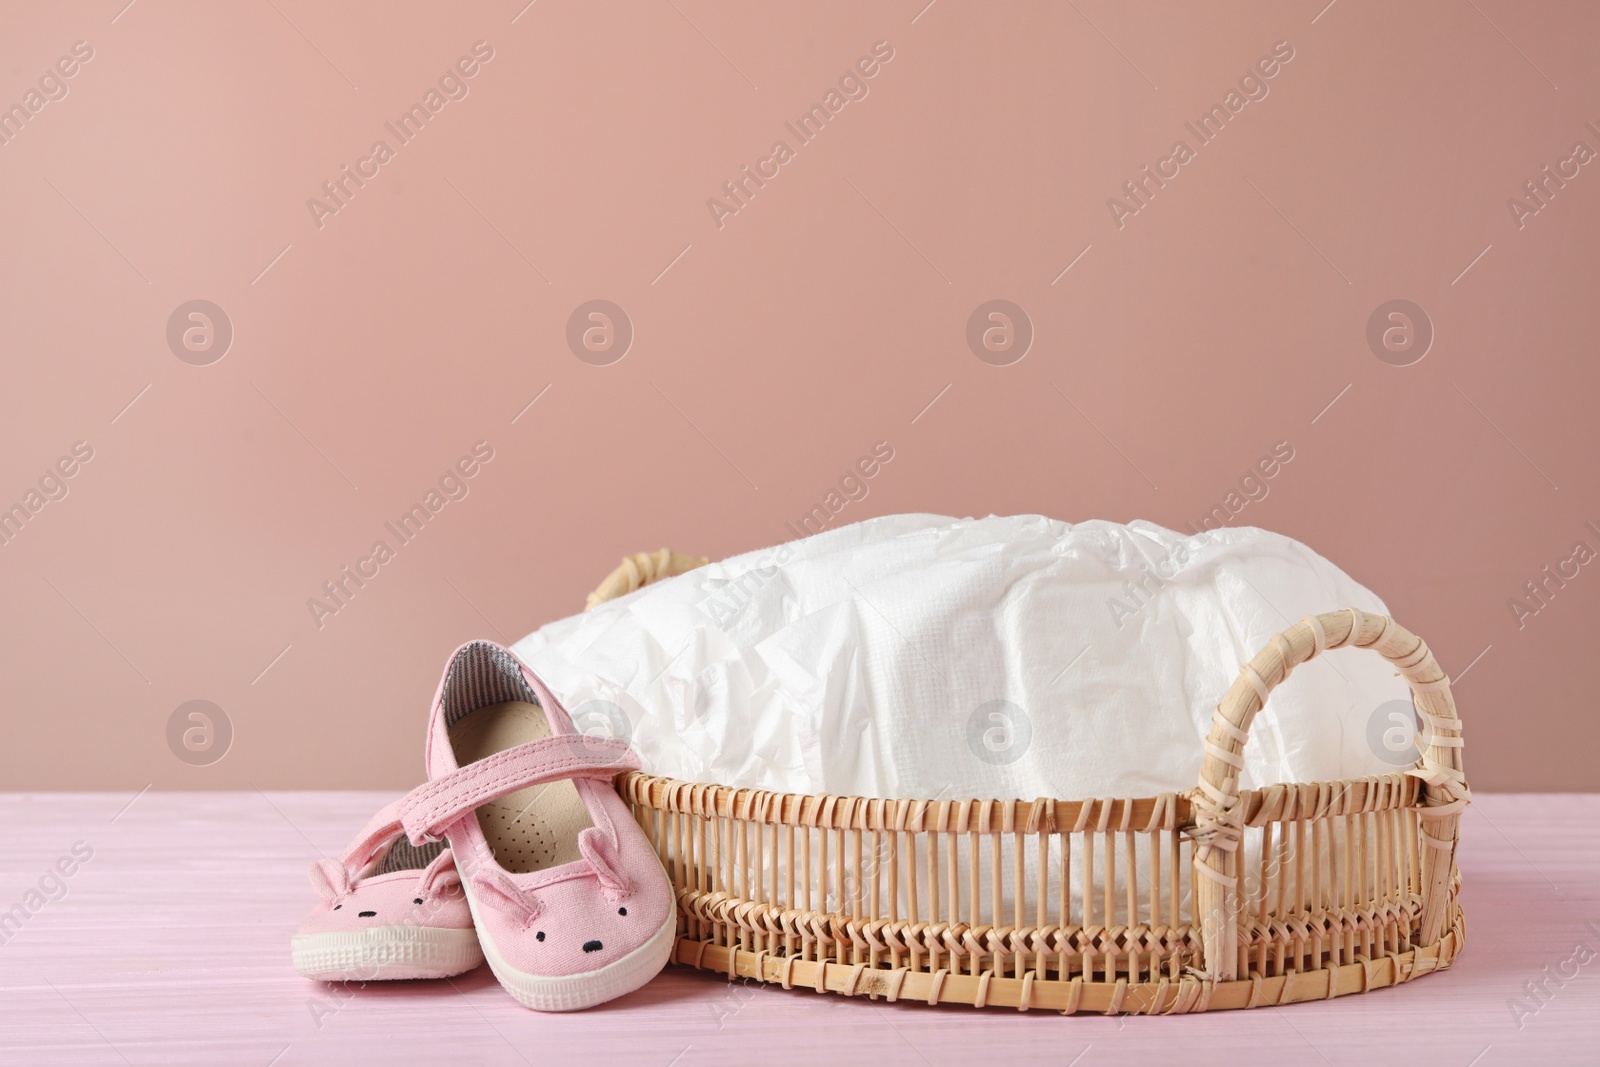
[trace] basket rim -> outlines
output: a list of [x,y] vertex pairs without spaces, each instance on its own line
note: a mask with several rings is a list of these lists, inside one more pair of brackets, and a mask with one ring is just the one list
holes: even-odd
[[[824,829],[914,832],[1044,833],[1185,830],[1194,825],[1193,789],[1137,798],[1055,799],[982,799],[940,800],[785,792],[691,781],[639,771],[624,773],[616,785],[625,800],[665,813],[736,819],[755,823]],[[1238,793],[1241,826],[1257,828],[1268,824],[1425,806],[1421,780],[1403,770],[1380,775],[1302,783],[1277,783]]]

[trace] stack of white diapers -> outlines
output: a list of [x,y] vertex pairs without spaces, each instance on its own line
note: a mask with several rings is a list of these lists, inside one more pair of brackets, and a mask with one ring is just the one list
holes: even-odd
[[[936,799],[1137,797],[1194,787],[1213,708],[1245,663],[1277,633],[1305,615],[1350,607],[1386,614],[1380,599],[1303,544],[1256,528],[1229,528],[1185,536],[1145,522],[1069,524],[1034,515],[972,519],[902,514],[880,518],[715,563],[543,627],[515,646],[589,732],[630,736],[650,772],[682,779],[790,792]],[[1381,705],[1406,698],[1405,686],[1382,660],[1369,654],[1337,653],[1306,664],[1273,693],[1246,746],[1242,786],[1355,777],[1395,770],[1368,742],[1368,724]]]

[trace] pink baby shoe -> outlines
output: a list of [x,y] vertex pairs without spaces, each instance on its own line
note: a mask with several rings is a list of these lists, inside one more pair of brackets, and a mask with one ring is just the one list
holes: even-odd
[[636,990],[664,967],[674,943],[676,920],[671,886],[652,846],[612,786],[615,774],[638,767],[637,757],[623,740],[586,738],[544,684],[509,651],[489,641],[473,641],[456,650],[447,665],[432,707],[426,758],[431,780],[401,801],[401,822],[414,845],[446,838],[457,861],[481,946],[499,982],[524,1006],[545,1011],[575,1010],[595,1005]]
[[322,899],[301,924],[291,943],[294,968],[305,977],[327,981],[355,981],[450,977],[470,970],[484,961],[451,851],[441,845],[414,847],[402,838],[400,799],[380,809],[345,852],[342,860],[320,859],[310,867],[310,882]]

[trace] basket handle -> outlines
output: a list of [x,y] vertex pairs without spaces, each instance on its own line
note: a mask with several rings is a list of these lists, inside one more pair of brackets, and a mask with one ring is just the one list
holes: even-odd
[[709,563],[707,558],[686,555],[663,548],[653,553],[639,553],[624,558],[619,566],[613,570],[587,598],[585,610],[590,610],[601,603],[627,594],[655,581],[685,573]]
[[1421,836],[1423,905],[1421,919],[1421,945],[1433,945],[1441,939],[1446,924],[1460,814],[1471,797],[1463,775],[1461,726],[1447,677],[1424,642],[1388,617],[1352,609],[1307,617],[1273,638],[1242,670],[1214,711],[1197,790],[1192,795],[1195,818],[1194,892],[1203,945],[1202,971],[1214,982],[1234,980],[1238,974],[1238,938],[1237,851],[1242,835],[1242,813],[1237,809],[1239,772],[1249,727],[1270,693],[1295,667],[1323,651],[1347,645],[1374,650],[1394,665],[1411,689],[1414,705],[1429,727],[1430,743],[1410,772],[1424,781]]

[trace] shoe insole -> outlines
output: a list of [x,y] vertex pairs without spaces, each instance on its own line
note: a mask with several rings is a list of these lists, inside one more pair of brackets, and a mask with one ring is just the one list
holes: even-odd
[[[593,825],[588,811],[572,780],[562,779],[531,786],[479,806],[475,811],[482,832],[497,862],[509,873],[529,873],[581,859],[576,839],[580,831]],[[486,705],[470,713],[447,730],[458,764],[463,766],[511,747],[552,736],[546,716],[539,706],[521,700]]]

